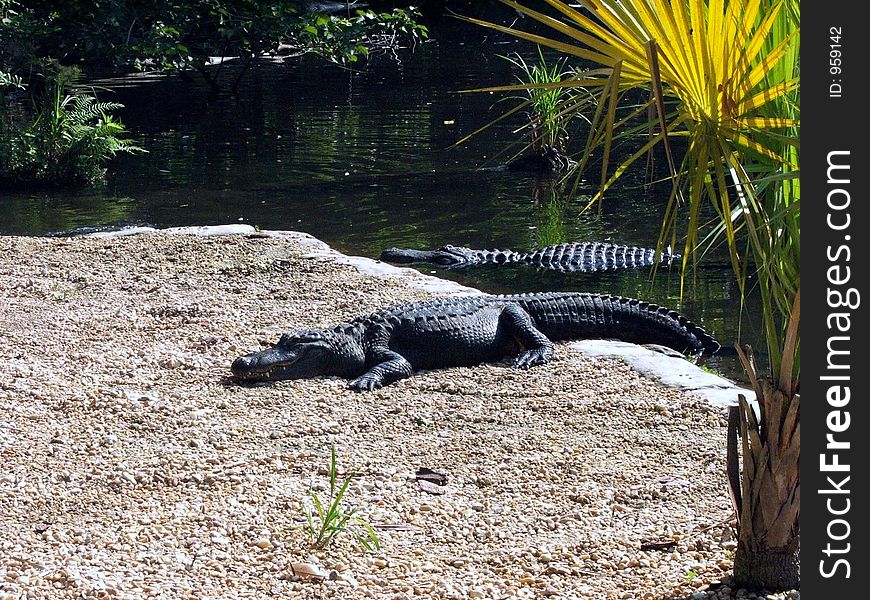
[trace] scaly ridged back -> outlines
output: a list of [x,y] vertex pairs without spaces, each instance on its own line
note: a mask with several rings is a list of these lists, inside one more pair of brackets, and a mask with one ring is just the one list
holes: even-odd
[[657,262],[656,253],[654,249],[593,242],[564,243],[546,247],[520,256],[520,261],[530,263],[543,268],[573,272],[587,272],[620,268],[650,267],[656,263],[669,264],[673,257],[667,253],[662,253]]
[[355,320],[351,324],[338,327],[366,328],[372,326],[396,327],[408,320],[416,321],[429,319],[442,321],[441,327],[447,326],[450,319],[458,319],[487,306],[512,303],[520,305],[533,319],[537,328],[553,341],[592,338],[612,338],[640,344],[660,344],[681,352],[696,353],[703,351],[713,353],[720,348],[719,343],[700,327],[675,311],[640,300],[616,296],[577,292],[544,292],[515,295],[477,295],[436,298],[392,307]]

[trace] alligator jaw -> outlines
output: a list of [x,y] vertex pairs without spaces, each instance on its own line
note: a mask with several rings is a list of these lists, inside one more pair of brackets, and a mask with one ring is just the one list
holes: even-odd
[[282,348],[278,346],[274,346],[265,350],[239,357],[232,364],[231,369],[233,374],[237,379],[247,381],[271,381],[294,378],[292,366],[299,360],[299,354]]

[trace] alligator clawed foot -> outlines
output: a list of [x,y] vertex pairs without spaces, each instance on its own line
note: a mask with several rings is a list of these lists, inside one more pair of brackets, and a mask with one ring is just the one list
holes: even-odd
[[515,359],[514,366],[518,368],[527,369],[533,366],[547,363],[551,360],[553,353],[552,348],[545,347],[541,348],[536,348],[525,352]]
[[383,384],[376,378],[367,374],[352,380],[348,384],[348,388],[358,391],[373,391],[382,387]]

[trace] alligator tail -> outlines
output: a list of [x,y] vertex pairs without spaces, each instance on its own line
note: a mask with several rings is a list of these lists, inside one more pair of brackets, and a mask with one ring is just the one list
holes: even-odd
[[593,338],[613,338],[640,344],[660,344],[684,353],[693,354],[717,352],[721,346],[710,334],[681,314],[662,306],[636,299],[614,296],[583,293],[557,293],[545,298],[536,298],[532,295],[514,297],[532,317],[540,330],[552,340],[563,340]]

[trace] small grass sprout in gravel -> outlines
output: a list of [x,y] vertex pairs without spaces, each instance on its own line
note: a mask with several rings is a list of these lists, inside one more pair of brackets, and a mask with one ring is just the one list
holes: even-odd
[[331,457],[328,472],[330,484],[328,500],[325,504],[313,490],[308,493],[316,512],[312,512],[310,505],[305,506],[308,532],[312,540],[313,547],[320,549],[327,547],[337,535],[344,532],[352,534],[368,553],[381,549],[377,534],[369,523],[357,515],[358,508],[344,509],[342,502],[352,479],[353,475],[348,476],[338,489],[337,465],[336,450],[334,444],[331,448]]

